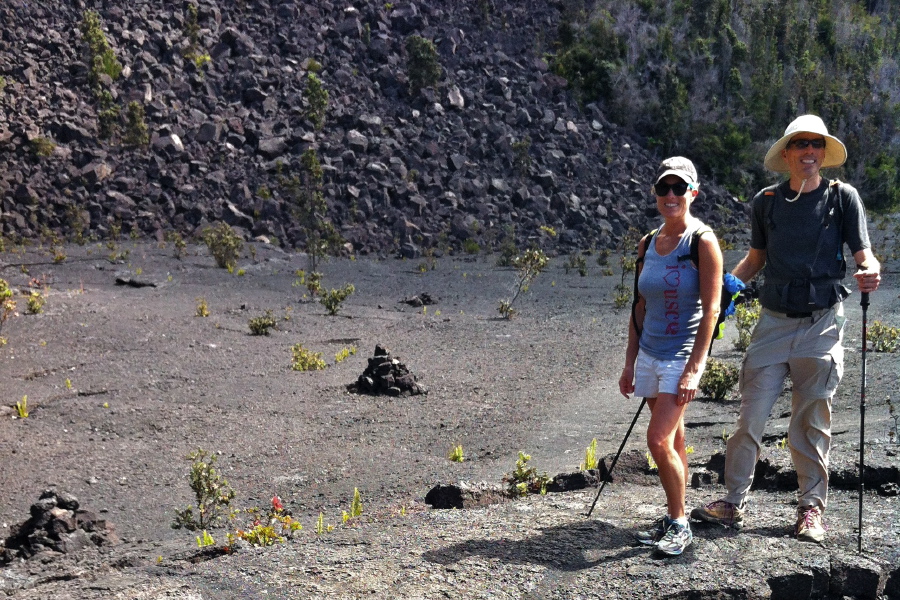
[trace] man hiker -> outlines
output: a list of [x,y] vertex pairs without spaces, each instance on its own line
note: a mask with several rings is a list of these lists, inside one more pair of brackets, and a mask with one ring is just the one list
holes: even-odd
[[750,249],[732,273],[746,283],[762,270],[765,279],[760,288],[761,313],[743,362],[740,379],[741,404],[736,430],[727,443],[725,471],[726,496],[692,510],[691,518],[740,527],[745,516],[745,501],[751,486],[767,418],[783,388],[785,377],[790,375],[793,387],[788,442],[799,485],[795,535],[800,541],[822,542],[825,534],[823,515],[827,505],[829,452],[831,439],[831,402],[843,372],[842,332],[845,321],[842,302],[851,292],[842,283],[846,270],[842,245],[848,245],[856,264],[855,276],[860,293],[876,291],[880,281],[880,265],[871,250],[863,204],[856,189],[847,184],[823,179],[819,169],[843,165],[848,154],[842,142],[829,134],[821,117],[806,114],[794,120],[766,154],[764,166],[772,171],[789,174],[789,180],[762,190],[752,200]]

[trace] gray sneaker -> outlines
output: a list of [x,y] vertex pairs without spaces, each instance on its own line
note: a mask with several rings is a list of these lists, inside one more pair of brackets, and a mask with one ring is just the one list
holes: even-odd
[[717,523],[739,529],[743,526],[744,508],[723,500],[717,500],[695,508],[691,512],[690,517],[694,519],[713,523]]
[[652,529],[646,530],[639,530],[634,533],[634,538],[641,544],[649,546],[656,546],[659,541],[663,538],[669,525],[673,522],[668,516],[664,516],[657,521]]
[[656,545],[656,550],[660,553],[669,556],[679,556],[692,542],[693,538],[690,525],[682,525],[676,521],[671,521],[664,535]]

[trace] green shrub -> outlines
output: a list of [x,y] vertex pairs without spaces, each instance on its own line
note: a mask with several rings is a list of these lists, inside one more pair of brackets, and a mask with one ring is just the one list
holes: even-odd
[[44,307],[46,300],[44,295],[37,291],[31,291],[27,299],[27,308],[26,312],[29,314],[39,314],[43,312]]
[[18,418],[24,419],[29,417],[30,413],[27,406],[27,395],[24,395],[22,400],[16,402],[15,406]]
[[514,295],[509,299],[500,301],[498,311],[504,319],[509,319],[517,312],[511,307],[520,294],[527,291],[531,283],[540,273],[544,271],[549,263],[549,259],[541,249],[532,249],[525,252],[513,260],[513,265],[517,272],[517,276],[516,289]]
[[448,457],[450,461],[460,463],[465,461],[463,446],[460,444],[452,448],[450,453]]
[[191,530],[204,530],[216,524],[227,514],[229,506],[235,495],[228,483],[220,474],[215,467],[218,456],[199,448],[186,457],[192,462],[189,478],[189,483],[195,498],[196,506],[189,506],[182,510],[176,510],[176,516],[172,526],[177,529],[182,527]]
[[734,343],[734,349],[741,351],[746,351],[750,344],[753,330],[760,317],[761,307],[760,303],[758,299],[754,299],[750,302],[737,305],[735,312],[735,319],[738,336]]
[[302,344],[297,344],[291,347],[293,359],[292,360],[292,369],[298,371],[321,370],[327,368],[321,353],[313,352],[303,347]]
[[406,41],[408,79],[411,93],[416,94],[423,88],[436,85],[440,79],[442,71],[438,58],[438,53],[434,43],[430,40],[417,35],[411,35]]
[[34,156],[39,157],[48,157],[52,155],[56,147],[55,143],[48,139],[43,137],[37,137],[30,140],[30,147]]
[[120,107],[116,105],[105,109],[98,111],[98,137],[101,139],[109,139],[113,137],[117,134],[119,129]]
[[[12,299],[13,293],[6,280],[0,278],[0,333],[2,333],[3,326],[8,319],[15,314],[17,305],[16,301]],[[6,339],[0,336],[0,346],[5,345]]]
[[558,28],[555,54],[549,57],[552,70],[566,79],[576,98],[583,103],[597,103],[609,121],[634,131],[663,154],[688,152],[703,169],[702,177],[713,178],[736,195],[768,185],[772,181],[760,164],[759,151],[781,136],[785,126],[803,111],[821,115],[832,132],[849,147],[848,161],[832,175],[859,185],[868,207],[881,211],[900,206],[900,147],[895,143],[900,129],[893,90],[900,89],[900,71],[891,67],[900,60],[897,36],[900,15],[891,2],[818,2],[797,4],[765,2],[730,3],[726,0],[656,3],[646,0],[602,1],[594,3],[567,2]]
[[507,493],[512,497],[523,497],[530,493],[535,493],[546,494],[547,486],[552,482],[552,478],[545,473],[540,475],[535,467],[528,466],[531,456],[520,451],[518,454],[515,470],[511,473],[504,476],[503,480],[507,485]]
[[511,145],[513,152],[513,165],[519,175],[524,177],[528,174],[532,161],[530,153],[531,139],[528,135]]
[[325,115],[329,101],[329,93],[324,87],[319,77],[315,73],[309,72],[307,78],[307,85],[304,91],[304,98],[308,101],[307,117],[316,129],[320,129],[324,126]]
[[867,330],[867,339],[872,342],[872,349],[877,352],[883,352],[892,353],[896,351],[900,348],[900,328],[885,325],[880,321],[874,320]]
[[210,316],[210,313],[207,300],[203,297],[199,297],[195,299],[197,303],[195,314],[195,316],[204,318]]
[[89,56],[89,71],[88,78],[92,86],[98,86],[100,82],[100,76],[106,74],[113,80],[118,79],[123,67],[116,57],[106,38],[101,26],[98,13],[89,10],[84,12],[80,28],[84,41],[88,44]]
[[230,270],[234,268],[244,245],[242,240],[228,224],[222,222],[215,226],[206,228],[203,232],[202,238],[216,262],[218,268],[226,268]]
[[900,207],[900,155],[892,156],[885,152],[880,152],[871,163],[865,167],[865,175],[866,187],[868,192],[865,197],[867,206],[875,210],[890,211]]
[[559,33],[563,48],[554,58],[552,65],[554,72],[568,80],[582,101],[608,100],[612,98],[614,89],[613,80],[624,58],[626,49],[625,43],[615,31],[612,15],[605,11],[601,11],[582,31],[577,31],[571,20],[565,20],[560,24]]
[[328,218],[328,207],[322,192],[323,170],[317,154],[314,148],[308,148],[301,157],[301,167],[299,175],[282,181],[283,189],[293,208],[299,226],[304,235],[304,244],[310,272],[317,272],[320,263],[326,256],[339,253],[343,241],[334,225]]
[[739,377],[739,368],[735,365],[709,357],[706,367],[699,383],[699,390],[704,396],[717,400],[722,400],[726,399],[731,390],[737,385]]
[[568,274],[570,270],[576,270],[582,278],[587,275],[587,264],[585,256],[579,253],[570,255],[564,266],[565,273]]
[[599,460],[596,453],[597,449],[597,441],[595,437],[586,449],[584,462],[579,467],[580,470],[590,470],[597,469],[599,465]]
[[477,241],[471,238],[465,239],[462,244],[462,248],[465,253],[471,255],[477,255],[481,249]]
[[252,335],[269,335],[269,330],[277,326],[277,322],[271,310],[266,310],[264,315],[249,319],[248,325]]
[[362,515],[363,509],[361,498],[358,488],[354,488],[354,494],[350,506],[349,511],[342,511],[342,519],[345,524],[351,520]]
[[250,525],[233,533],[228,533],[226,551],[230,551],[238,539],[243,540],[253,546],[264,547],[284,542],[288,539],[292,539],[296,532],[302,530],[302,525],[285,509],[279,496],[274,496],[271,500],[271,506],[264,515],[256,508],[252,508],[245,511],[252,519]]
[[130,101],[126,108],[126,124],[123,139],[124,144],[130,146],[145,146],[149,141],[149,135],[147,126],[145,120],[145,111],[143,105],[135,101]]
[[346,285],[340,289],[331,289],[330,291],[323,293],[320,299],[320,303],[325,307],[329,315],[336,316],[342,303],[352,294],[356,291],[352,283]]

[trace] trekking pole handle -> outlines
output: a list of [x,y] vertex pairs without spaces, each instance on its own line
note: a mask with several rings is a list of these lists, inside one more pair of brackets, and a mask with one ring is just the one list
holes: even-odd
[[861,299],[860,304],[863,308],[867,308],[869,305],[869,292],[865,292],[861,293]]

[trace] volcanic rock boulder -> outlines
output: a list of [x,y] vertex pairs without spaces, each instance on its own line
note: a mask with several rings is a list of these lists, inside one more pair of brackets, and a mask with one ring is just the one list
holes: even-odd
[[348,390],[354,393],[362,393],[374,395],[406,396],[421,394],[427,394],[427,388],[417,382],[417,378],[403,363],[391,356],[390,351],[379,345],[376,345],[374,356],[368,360],[368,366],[356,382],[348,385]]
[[0,564],[7,564],[18,558],[28,559],[42,552],[51,551],[62,553],[72,553],[92,545],[99,546],[117,545],[120,541],[113,524],[97,517],[96,513],[79,508],[79,501],[73,494],[51,490],[43,491],[38,501],[31,506],[29,519],[11,528],[11,534],[0,548]]

